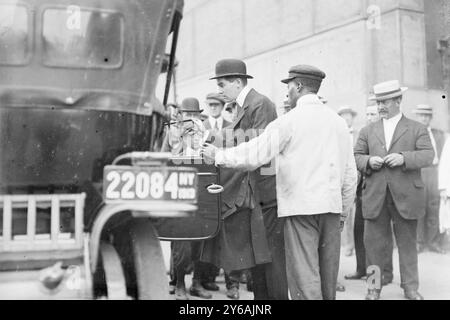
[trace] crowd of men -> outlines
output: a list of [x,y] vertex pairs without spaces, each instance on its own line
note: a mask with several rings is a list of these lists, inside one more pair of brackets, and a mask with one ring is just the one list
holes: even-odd
[[341,231],[348,256],[355,250],[357,263],[356,273],[345,275],[346,279],[365,279],[368,269],[377,270],[380,286],[368,286],[366,300],[379,300],[382,287],[392,282],[394,236],[399,253],[401,286],[407,299],[420,300],[418,272],[418,253],[426,249],[442,253],[444,240],[443,233],[449,226],[447,206],[450,194],[450,164],[443,164],[445,159],[450,163],[450,146],[444,132],[429,128],[434,110],[428,105],[418,105],[415,111],[418,122],[408,118],[401,112],[402,97],[407,90],[395,80],[376,84],[367,109],[367,125],[358,132],[352,127],[356,112],[350,107],[342,107],[336,113],[318,93],[326,75],[322,70],[310,65],[294,65],[281,82],[287,85],[287,99],[284,103],[286,113],[277,118],[276,106],[270,99],[250,87],[245,62],[235,59],[225,59],[217,62],[213,79],[217,83],[218,91],[206,96],[208,117],[203,119],[199,101],[195,98],[185,98],[180,106],[171,105],[172,119],[178,122],[167,131],[164,150],[179,154],[200,156],[221,168],[222,212],[219,234],[212,239],[201,242],[172,242],[171,289],[177,300],[188,299],[183,277],[193,269],[193,281],[189,291],[191,295],[207,299],[212,297],[210,291],[218,290],[215,279],[220,269],[224,270],[228,298],[239,299],[239,284],[245,274],[256,299],[335,299],[337,290],[346,290],[337,282],[341,245]]

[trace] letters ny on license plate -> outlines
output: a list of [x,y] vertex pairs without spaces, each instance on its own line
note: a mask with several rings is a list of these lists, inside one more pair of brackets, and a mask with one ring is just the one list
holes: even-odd
[[103,191],[104,200],[175,200],[191,202],[195,202],[197,198],[197,169],[187,167],[183,168],[169,167],[143,167],[121,166],[107,166],[104,168]]

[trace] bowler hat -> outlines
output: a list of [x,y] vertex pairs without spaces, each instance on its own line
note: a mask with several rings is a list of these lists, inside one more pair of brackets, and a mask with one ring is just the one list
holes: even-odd
[[349,106],[342,106],[344,107],[340,107],[337,112],[339,116],[340,115],[347,113],[351,114],[353,117],[357,116],[357,112],[354,110]]
[[307,65],[298,65],[294,66],[289,69],[289,73],[287,78],[280,81],[287,84],[288,83],[292,80],[296,78],[304,78],[321,81],[326,77],[326,74],[321,70],[313,66]]
[[209,79],[212,80],[227,77],[240,77],[244,78],[253,79],[253,77],[247,74],[246,65],[242,60],[234,59],[224,59],[217,62],[215,68],[215,76]]
[[223,106],[226,102],[224,98],[221,94],[217,93],[209,93],[206,97],[207,100],[211,99],[219,101]]
[[186,98],[182,101],[181,106],[179,110],[181,112],[199,112],[199,113],[203,111],[199,106],[199,102],[198,99],[191,97],[190,98]]
[[418,114],[428,114],[432,115],[433,113],[433,108],[431,106],[423,104],[418,104],[420,105],[417,105],[415,110],[413,110],[413,113]]
[[408,90],[408,88],[406,87],[400,87],[399,81],[397,80],[391,80],[374,85],[373,90],[374,95],[370,96],[368,100],[372,100],[381,101],[398,97],[403,95],[404,92]]

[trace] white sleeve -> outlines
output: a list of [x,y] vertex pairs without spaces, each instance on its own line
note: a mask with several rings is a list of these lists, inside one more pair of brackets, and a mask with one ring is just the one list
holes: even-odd
[[442,190],[446,190],[448,195],[450,196],[450,139],[448,138],[447,138],[442,152],[439,167],[439,189]]
[[350,145],[348,149],[348,154],[345,168],[344,173],[344,177],[342,187],[342,194],[343,214],[344,216],[348,214],[349,210],[351,210],[352,206],[353,206],[356,193],[357,183],[358,177],[355,159],[354,157],[352,141],[349,141]]
[[290,139],[289,130],[286,126],[280,125],[281,121],[278,119],[270,123],[262,134],[257,137],[252,139],[233,148],[218,150],[215,157],[215,161],[216,165],[231,168],[241,169],[249,171],[252,171],[268,163],[282,151]]

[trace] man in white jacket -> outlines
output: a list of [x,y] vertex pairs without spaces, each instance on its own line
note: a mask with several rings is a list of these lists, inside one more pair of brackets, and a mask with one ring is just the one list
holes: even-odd
[[439,228],[441,233],[450,232],[450,138],[447,138],[442,151],[439,168],[439,175],[438,180],[441,199],[441,205],[439,219],[440,224]]
[[254,170],[276,158],[278,217],[285,218],[285,242],[286,262],[289,290],[292,299],[335,299],[340,250],[340,217],[353,203],[356,191],[357,175],[352,143],[348,136],[348,131],[345,121],[332,110],[321,102],[317,93],[326,74],[315,67],[303,65],[290,68],[288,78],[282,81],[288,85],[289,99],[296,102],[293,110],[269,124],[264,132],[258,137],[233,148],[220,150],[209,144],[202,149],[206,159],[214,159],[217,166]]

